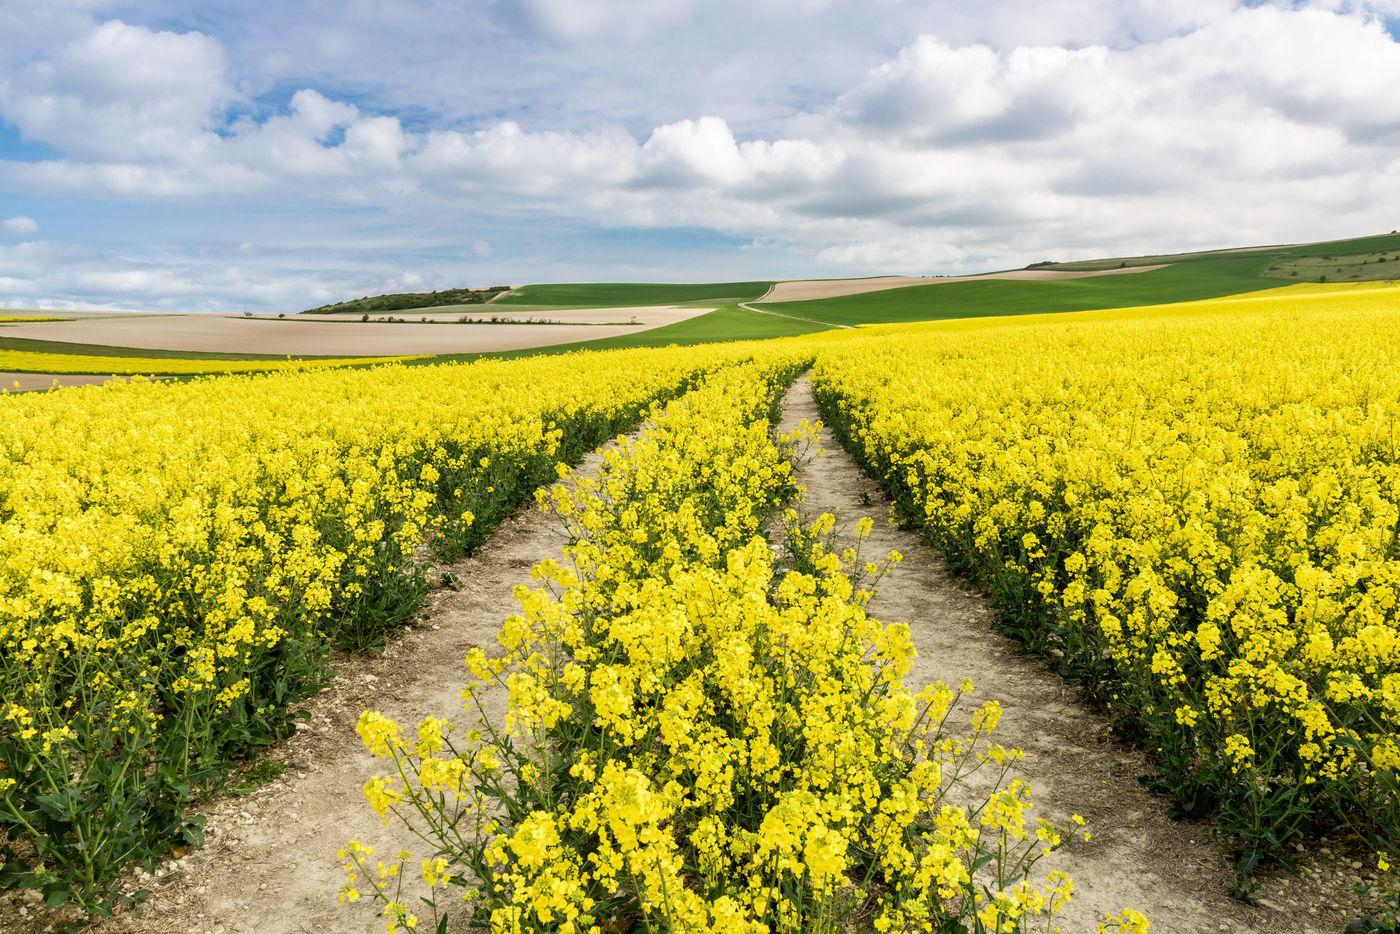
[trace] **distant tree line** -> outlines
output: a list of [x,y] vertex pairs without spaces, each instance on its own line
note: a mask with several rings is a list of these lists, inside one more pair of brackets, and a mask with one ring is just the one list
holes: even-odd
[[430,307],[485,303],[501,292],[508,291],[509,286],[493,286],[485,289],[456,289],[419,293],[396,293],[358,299],[323,306],[307,310],[303,314],[321,314],[394,311]]

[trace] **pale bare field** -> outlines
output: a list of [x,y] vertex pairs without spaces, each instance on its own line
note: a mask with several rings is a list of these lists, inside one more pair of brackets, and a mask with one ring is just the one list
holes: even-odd
[[1102,276],[1140,273],[1162,268],[1167,264],[1161,264],[1099,270],[1024,269],[979,275],[930,277],[889,276],[858,279],[797,280],[777,282],[758,302],[767,303],[799,301],[846,296],[905,287],[993,279],[1037,281],[1052,281]]
[[[707,313],[709,308],[662,308],[650,307],[540,313],[538,317],[573,321],[567,324],[455,324],[460,312],[445,316],[443,323],[418,323],[413,315],[409,323],[382,323],[324,317],[288,318],[199,315],[159,315],[91,318],[56,322],[17,323],[0,328],[0,336],[144,349],[308,356],[397,356],[515,350],[625,335]],[[631,322],[635,316],[636,324],[592,324],[588,321]]]

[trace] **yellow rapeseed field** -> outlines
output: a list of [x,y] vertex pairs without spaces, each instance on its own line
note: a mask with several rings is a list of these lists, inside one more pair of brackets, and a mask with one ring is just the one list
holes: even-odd
[[[360,840],[341,850],[348,876],[340,897],[382,903],[390,932],[444,929],[446,904],[464,883],[476,923],[500,933],[612,931],[620,918],[641,929],[700,932],[836,932],[855,918],[879,931],[956,930],[1006,934],[1044,929],[1072,895],[1072,881],[1060,871],[1033,880],[1030,870],[1083,825],[1030,820],[1029,788],[1006,775],[1020,755],[987,740],[1001,712],[995,702],[981,706],[964,732],[944,722],[961,692],[938,683],[915,696],[902,683],[914,653],[905,623],[884,625],[867,616],[867,577],[880,571],[854,548],[831,551],[832,515],[805,522],[790,508],[792,449],[803,437],[771,438],[771,407],[806,360],[790,351],[715,375],[609,454],[599,477],[556,486],[543,501],[569,532],[571,567],[548,560],[534,570],[541,587],[516,591],[522,610],[499,631],[505,655],[468,654],[473,675],[463,699],[484,717],[483,692],[498,683],[510,694],[506,718],[457,735],[449,721],[429,716],[411,733],[373,710],[362,714],[357,730],[368,748],[393,768],[365,784],[365,797],[382,819],[406,819],[430,846],[425,859],[401,852],[387,864]],[[994,772],[994,790],[971,807],[946,793],[978,767]],[[763,531],[771,519],[787,527],[787,557],[776,557]],[[1099,929],[1144,932],[1146,920],[1129,909]],[[413,893],[432,888],[430,922]],[[871,530],[867,518],[853,529],[857,542]]]
[[814,390],[829,422],[958,567],[985,580],[1001,607],[1003,625],[1095,692],[1158,757],[1159,782],[1184,812],[1208,814],[1248,843],[1243,869],[1265,853],[1277,854],[1316,822],[1344,822],[1385,848],[1400,835],[1400,289],[1300,286],[1264,295],[1125,311],[949,323],[894,330],[824,348],[814,374]]
[[638,420],[649,406],[750,353],[740,346],[621,352],[455,366],[304,371],[169,384],[148,382],[0,397],[0,836],[7,884],[41,885],[54,905],[74,896],[89,910],[106,910],[124,898],[111,881],[124,864],[201,833],[182,808],[194,785],[216,778],[229,762],[291,731],[288,704],[321,686],[330,645],[372,646],[388,627],[417,612],[427,585],[411,554],[427,532],[439,555],[468,553],[500,517],[564,462]]
[[[444,720],[419,723],[414,737],[371,710],[359,733],[389,769],[364,788],[376,812],[405,816],[437,844],[415,873],[430,890],[474,877],[477,919],[497,930],[600,928],[609,917],[702,930],[839,930],[857,913],[883,932],[959,923],[974,931],[1041,930],[1073,890],[1067,876],[1030,870],[1078,829],[1028,819],[1029,789],[1010,775],[1019,754],[988,740],[999,710],[985,706],[963,730],[943,720],[959,692],[939,684],[914,694],[903,686],[911,651],[907,630],[865,616],[874,561],[830,544],[834,520],[792,512],[794,438],[773,438],[770,427],[783,386],[809,364],[824,419],[957,567],[988,586],[1005,627],[1085,686],[1156,756],[1159,784],[1184,812],[1207,814],[1247,843],[1244,863],[1284,852],[1315,824],[1342,821],[1386,851],[1400,833],[1400,289],[1306,286],[1179,306],[877,327],[782,341],[558,356],[457,366],[312,369],[0,397],[0,885],[40,885],[50,905],[70,899],[98,914],[130,900],[114,882],[123,867],[202,834],[185,805],[237,761],[292,731],[291,705],[325,683],[330,647],[369,648],[420,608],[427,582],[413,552],[425,542],[440,558],[470,553],[503,515],[590,447],[652,415],[650,428],[609,456],[599,479],[560,485],[544,501],[568,532],[572,567],[547,562],[500,633],[504,656],[474,655],[467,704],[494,682],[510,693],[508,721],[454,736]],[[391,929],[416,929],[397,862],[373,867],[367,846],[350,842],[344,897],[386,901]],[[975,767],[1001,776],[982,804],[955,807],[945,791]],[[1147,920],[1127,909],[1101,929],[1143,932]],[[174,360],[129,361],[138,372],[168,371]]]

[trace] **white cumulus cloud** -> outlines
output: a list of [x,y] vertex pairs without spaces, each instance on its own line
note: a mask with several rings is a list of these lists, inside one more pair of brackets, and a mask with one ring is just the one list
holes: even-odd
[[182,161],[215,148],[216,138],[212,133],[221,120],[221,110],[235,95],[225,76],[222,46],[216,40],[197,32],[180,33],[156,31],[110,19],[54,49],[50,56],[31,61],[0,78],[0,118],[16,126],[24,137],[50,144],[73,158],[105,161],[132,160]]
[[21,215],[7,218],[0,222],[0,226],[6,233],[16,236],[27,236],[38,232],[40,227],[37,221],[30,217]]
[[[432,78],[433,100],[455,99],[470,119],[376,102],[404,98],[426,73],[389,69],[382,95],[353,92],[375,80],[363,67],[320,83],[302,75],[259,97],[230,46],[233,34],[144,26],[124,7],[128,21],[94,19],[78,5],[59,5],[28,18],[0,9],[0,28],[15,38],[0,50],[0,120],[43,154],[0,163],[0,189],[63,197],[213,206],[220,211],[303,211],[333,231],[339,211],[366,212],[390,238],[413,228],[421,216],[441,217],[441,248],[504,264],[510,241],[480,236],[484,219],[541,231],[700,230],[792,256],[796,273],[969,271],[1067,255],[1320,238],[1394,228],[1400,187],[1400,45],[1386,24],[1400,0],[1281,3],[991,0],[973,17],[963,5],[902,0],[802,0],[799,17],[780,1],[500,0],[489,28],[503,51],[487,61],[503,74],[452,88]],[[182,300],[201,269],[192,252],[171,271],[98,251],[63,274],[0,270],[13,291],[27,276],[64,288]],[[337,63],[362,53],[390,23],[443,23],[441,0],[397,0],[379,13],[362,8],[306,46],[308,60]],[[334,292],[334,282],[369,283],[342,257],[332,270],[256,268],[286,294]],[[843,27],[859,35],[868,56],[858,68],[835,56]],[[288,75],[298,57],[266,38],[257,61]],[[785,24],[793,43],[765,50],[752,32]],[[505,78],[515,80],[520,102],[501,104]],[[10,218],[4,232],[28,236],[27,218]],[[228,255],[251,240],[235,231]]]

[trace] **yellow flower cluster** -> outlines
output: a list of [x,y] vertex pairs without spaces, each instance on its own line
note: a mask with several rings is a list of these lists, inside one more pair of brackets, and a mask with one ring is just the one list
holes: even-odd
[[193,783],[212,780],[227,763],[291,731],[289,704],[320,686],[333,640],[362,649],[418,610],[428,585],[412,553],[426,536],[442,556],[469,552],[503,514],[586,449],[639,421],[652,404],[749,355],[741,345],[707,349],[632,351],[465,365],[295,372],[172,383],[137,382],[73,392],[0,397],[0,836],[28,842],[35,854],[8,880],[46,885],[56,901],[68,890],[91,908],[116,891],[107,884],[125,861],[159,849],[173,835],[198,840],[198,828],[180,813]]
[[1374,291],[1229,303],[1205,303],[1179,311],[975,326],[965,323],[830,345],[820,355],[813,383],[824,417],[958,567],[982,578],[1001,606],[1003,626],[1094,691],[1158,756],[1161,783],[1185,810],[1212,811],[1225,827],[1244,836],[1254,855],[1282,846],[1318,819],[1346,819],[1379,841],[1400,839],[1400,438],[1400,292]]
[[[837,931],[860,911],[880,930],[944,930],[959,917],[975,932],[1020,932],[1064,907],[1073,885],[1061,872],[1038,884],[1029,877],[1035,861],[1061,844],[1066,828],[1028,819],[1029,788],[1003,779],[1018,754],[986,742],[1000,710],[985,704],[963,736],[945,732],[945,720],[962,692],[937,684],[916,697],[902,685],[913,651],[905,625],[883,625],[866,615],[865,561],[823,544],[833,525],[830,515],[788,531],[801,550],[781,562],[764,531],[792,496],[791,451],[807,435],[774,440],[767,420],[783,387],[805,362],[791,350],[776,349],[747,366],[724,370],[653,418],[638,438],[615,447],[598,476],[558,485],[539,500],[565,524],[571,568],[549,560],[534,570],[541,587],[517,590],[521,611],[500,629],[501,655],[474,650],[466,661],[477,678],[463,694],[479,725],[459,747],[439,719],[420,724],[417,743],[400,726],[371,710],[358,723],[365,745],[395,769],[365,785],[366,798],[379,815],[404,818],[449,861],[430,876],[464,881],[478,921],[494,932],[614,930],[625,927],[724,932]],[[352,900],[366,884],[395,923],[399,890],[383,884],[357,842],[341,852],[348,875],[341,899]],[[959,780],[981,767],[995,774],[991,797],[964,801]],[[509,692],[504,728],[486,717],[485,691]]]

